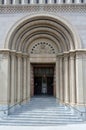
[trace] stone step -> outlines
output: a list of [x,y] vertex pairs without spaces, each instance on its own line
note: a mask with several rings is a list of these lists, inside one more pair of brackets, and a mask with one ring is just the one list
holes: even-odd
[[50,122],[45,123],[47,122],[42,123],[44,122],[39,123],[35,122],[29,122],[31,123],[27,122],[21,123],[23,122],[18,123],[12,122],[14,123],[4,122],[0,122],[0,125],[3,126],[56,126],[61,125],[74,124],[80,124],[80,122],[76,122],[74,121],[72,122],[58,122],[54,123],[56,122],[51,123],[53,122],[48,123]]
[[[61,113],[55,114],[56,113],[53,114],[49,113],[51,114],[48,113],[44,115],[43,113],[43,115],[38,113],[34,114],[35,113],[26,114],[22,114],[22,113],[19,115],[20,114],[10,115],[7,117],[25,117],[32,116],[30,117],[34,116],[32,117],[37,116],[35,117],[44,116],[52,117],[50,116],[56,117],[60,117],[58,116],[62,117],[66,118],[67,117],[72,117],[70,116],[74,117],[78,117],[76,115],[70,114],[61,114],[63,113],[59,114]],[[64,117],[64,116],[65,116],[66,117]]]
[[0,120],[0,125],[9,125],[16,126],[14,125],[21,126],[31,126],[29,125],[34,126],[49,126],[53,125],[52,126],[61,124],[61,125],[65,124],[69,124],[80,123],[82,122],[82,120],[79,116],[72,112],[70,108],[62,104],[59,104],[56,100],[55,98],[51,97],[40,97],[42,98],[38,97],[35,97],[31,99],[31,101],[26,104],[20,105],[20,108],[16,108],[16,110],[10,115],[1,119]]
[[[24,111],[20,111],[21,114],[26,114],[35,113],[33,114],[38,113],[44,114],[49,113],[53,113],[51,114],[56,113],[54,114],[58,113],[56,114],[60,113],[67,114],[71,114],[71,111],[45,111],[37,110],[34,110],[30,111],[26,111],[28,112]],[[18,113],[20,112],[16,112],[13,114]]]
[[30,105],[25,106],[27,105],[23,106],[20,107],[24,108],[28,108],[35,107],[40,108],[38,107],[43,108],[49,108],[47,109],[51,108],[56,109],[54,108],[61,109],[67,108],[69,107],[61,106],[56,105],[56,106],[51,104],[51,105],[46,104],[48,105],[39,105],[41,104],[36,105],[32,105],[28,104]]
[[70,120],[76,120],[81,121],[81,119],[77,117],[65,117],[67,118],[61,117],[50,117],[52,118],[46,117],[12,117],[14,118],[10,117],[9,118],[5,118],[2,120],[8,120],[6,121],[10,120],[14,120],[18,121],[22,120],[26,121],[24,120],[28,121],[26,120],[33,120],[31,121],[36,120],[37,122],[37,120],[41,121],[39,120],[44,120],[44,121],[48,120],[52,121],[53,119],[54,121],[58,120],[56,121],[61,120],[67,120],[65,121]]
[[54,124],[59,123],[74,123],[75,122],[80,123],[82,121],[80,120],[63,120],[65,119],[61,120],[62,119],[54,120],[43,120],[43,119],[39,121],[40,120],[24,120],[26,119],[22,120],[18,120],[14,119],[15,120],[8,120],[0,121],[0,125],[2,123],[11,123],[9,124],[14,123],[15,123],[16,126],[18,123],[32,123],[32,121],[34,125],[34,123],[41,124],[39,123],[44,124],[51,124],[56,123]]

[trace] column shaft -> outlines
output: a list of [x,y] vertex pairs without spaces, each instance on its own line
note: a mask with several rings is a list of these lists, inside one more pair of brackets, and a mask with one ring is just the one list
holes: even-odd
[[28,56],[27,61],[27,100],[30,100],[30,60]]
[[68,57],[66,56],[64,56],[64,102],[67,103],[69,102],[69,96],[68,83]]
[[75,65],[74,58],[74,54],[70,54],[69,65],[69,79],[70,85],[69,83],[70,89],[70,102],[71,104],[75,104]]
[[60,76],[59,74],[60,78],[60,101],[63,102],[63,95],[64,97],[63,92],[63,57],[60,57]]
[[12,55],[11,53],[11,105],[15,104],[16,100],[16,57],[14,52]]
[[84,98],[83,91],[84,93],[83,88],[83,70],[82,61],[82,57],[80,53],[79,55],[77,51],[76,56],[76,97],[77,99],[76,100],[77,104],[83,104],[84,100]]
[[18,55],[18,102],[21,102],[22,100],[22,59],[21,55]]
[[27,90],[27,59],[26,58],[28,57],[23,57],[24,64],[23,62],[24,65],[22,66],[24,67],[23,70],[24,70],[23,75],[23,86],[24,84],[23,89],[23,99],[25,102],[26,98],[27,94],[26,96]]
[[59,98],[60,98],[60,89],[59,86],[60,88],[59,84],[60,86],[59,81],[59,57],[57,57],[56,62],[56,97]]

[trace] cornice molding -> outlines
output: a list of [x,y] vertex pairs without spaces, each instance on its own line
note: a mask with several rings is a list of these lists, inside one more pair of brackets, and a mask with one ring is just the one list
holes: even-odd
[[[56,55],[57,59],[59,56],[59,58],[62,57],[75,56],[76,54],[77,57],[82,56],[86,56],[86,49],[79,49],[75,50],[71,50],[66,52],[61,53],[57,53]],[[5,54],[12,55],[10,54],[23,57],[30,57],[28,53],[23,52],[19,51],[19,52],[14,50],[6,49],[1,49],[0,52],[0,54]],[[35,54],[34,54],[35,56],[37,55]]]

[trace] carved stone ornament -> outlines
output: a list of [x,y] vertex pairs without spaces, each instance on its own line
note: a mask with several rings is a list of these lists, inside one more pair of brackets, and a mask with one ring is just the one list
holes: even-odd
[[54,47],[49,43],[43,42],[39,42],[41,43],[37,43],[32,47],[31,52],[31,54],[55,54],[56,53]]

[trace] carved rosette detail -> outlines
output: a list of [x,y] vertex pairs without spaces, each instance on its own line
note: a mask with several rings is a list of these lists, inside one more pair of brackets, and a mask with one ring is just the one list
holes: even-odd
[[31,52],[29,53],[34,54],[55,54],[56,52],[53,46],[49,43],[43,42],[39,42],[41,43],[37,43],[31,48]]

